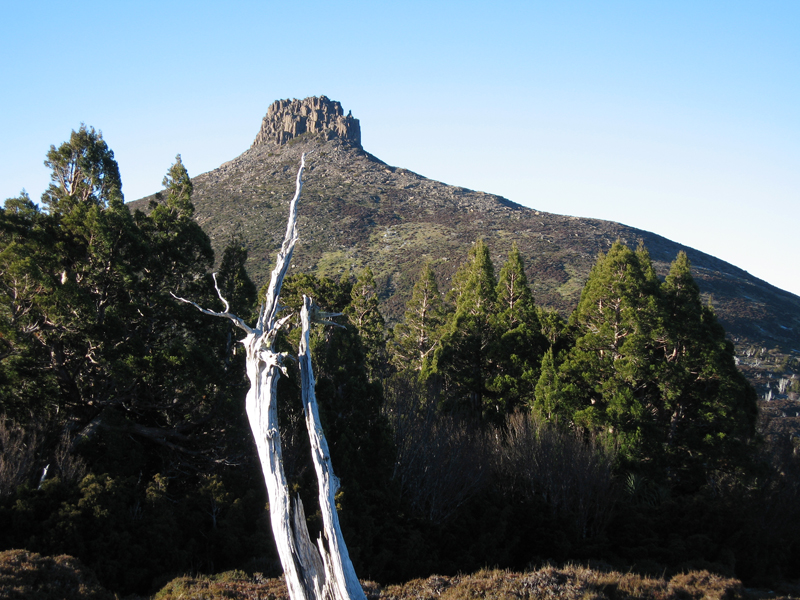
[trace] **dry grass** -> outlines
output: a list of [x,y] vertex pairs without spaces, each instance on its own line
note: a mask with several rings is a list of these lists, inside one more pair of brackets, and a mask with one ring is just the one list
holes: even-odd
[[153,600],[211,600],[224,599],[247,600],[289,600],[286,585],[282,579],[270,579],[264,578],[257,572],[252,578],[240,571],[231,571],[214,576],[180,577],[171,581],[154,596]]
[[[749,594],[738,580],[723,577],[705,571],[682,574],[666,579],[594,570],[585,567],[574,566],[562,568],[548,567],[525,573],[518,573],[496,570],[481,571],[476,574],[450,577],[436,576],[413,580],[403,584],[383,587],[373,582],[362,583],[368,600],[530,600],[549,599],[572,600],[754,600],[756,596]],[[235,579],[224,575],[213,578],[181,578],[171,581],[153,600],[158,600],[234,598],[244,600],[266,599],[271,600],[289,600],[285,587],[280,580],[258,580],[258,577]]]
[[703,571],[678,575],[669,580],[614,572],[605,572],[577,566],[562,568],[548,567],[525,573],[515,573],[495,570],[479,572],[473,575],[449,578],[433,577],[423,580],[416,580],[403,585],[386,587],[379,597],[386,600],[465,600],[472,599],[493,600],[529,600],[555,598],[566,600],[635,599],[658,600],[733,600],[746,598],[745,590],[738,580],[726,578]]
[[[699,600],[787,600],[800,598],[800,586],[788,586],[776,591],[746,590],[738,580],[703,571],[695,571],[676,575],[669,579],[577,566],[559,568],[548,566],[533,571],[518,573],[499,570],[483,570],[474,574],[449,577],[435,575],[424,579],[416,579],[403,584],[384,586],[369,581],[361,582],[368,600]],[[44,557],[24,551],[16,550],[0,553],[0,598],[110,600],[115,596],[100,588],[91,572],[71,557]],[[251,576],[241,571],[231,571],[211,576],[184,576],[171,580],[151,600],[290,600],[283,579],[268,579],[257,573]],[[130,597],[126,600],[146,600],[139,597]]]

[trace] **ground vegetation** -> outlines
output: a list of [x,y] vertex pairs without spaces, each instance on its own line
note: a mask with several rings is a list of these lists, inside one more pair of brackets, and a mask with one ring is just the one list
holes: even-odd
[[[326,275],[298,269],[284,281],[280,303],[298,315],[304,293],[337,317],[340,328],[312,327],[310,339],[321,419],[342,486],[337,501],[343,532],[358,576],[380,582],[369,593],[402,597],[400,582],[420,591],[434,572],[444,580],[491,565],[521,573],[546,563],[598,561],[639,578],[666,574],[668,581],[640,591],[641,597],[668,598],[670,584],[681,597],[704,597],[691,581],[721,582],[736,577],[752,585],[800,577],[800,464],[797,447],[780,429],[787,417],[756,409],[756,398],[712,309],[700,294],[688,256],[679,254],[662,280],[646,248],[615,243],[597,256],[575,309],[567,319],[538,303],[526,256],[508,240],[495,271],[492,245],[476,239],[446,277],[430,263],[407,275],[416,283],[391,332],[380,305],[380,275],[368,268]],[[54,179],[39,206],[24,194],[6,201],[0,219],[0,546],[52,557],[72,554],[95,573],[100,584],[116,594],[169,594],[166,583],[188,573],[212,595],[212,582],[265,580],[280,575],[255,445],[244,417],[246,381],[242,351],[227,320],[210,320],[169,293],[221,310],[210,271],[237,315],[255,315],[259,296],[248,274],[246,245],[234,234],[216,262],[209,239],[194,219],[194,181],[178,156],[148,210],[131,211],[124,202],[114,156],[99,132],[84,126],[47,155]],[[317,495],[302,415],[299,369],[288,362],[279,389],[285,472],[292,492],[311,500]],[[293,317],[276,341],[276,349],[296,354],[301,330]],[[627,595],[621,583],[574,588],[583,594]],[[489,590],[503,578],[485,574],[465,595]],[[317,512],[306,516],[311,535],[322,526]],[[552,570],[551,585],[574,580]],[[441,584],[439,592],[456,594],[457,584]],[[189,589],[188,580],[176,580],[171,590]],[[206,578],[233,569],[240,574]]]

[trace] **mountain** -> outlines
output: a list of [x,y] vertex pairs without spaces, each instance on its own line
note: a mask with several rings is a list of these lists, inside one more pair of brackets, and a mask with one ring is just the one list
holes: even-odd
[[[243,240],[249,251],[248,271],[259,286],[266,282],[285,229],[285,223],[301,153],[307,153],[303,192],[299,208],[299,243],[294,256],[292,272],[311,271],[334,277],[349,276],[370,265],[379,285],[383,312],[390,322],[400,317],[423,262],[431,261],[444,290],[475,239],[482,237],[490,247],[495,265],[501,265],[514,240],[520,248],[537,302],[567,315],[575,306],[595,258],[618,238],[633,248],[641,241],[647,246],[659,275],[663,276],[680,250],[687,252],[698,284],[737,347],[741,366],[755,378],[771,376],[787,364],[787,358],[800,353],[800,297],[771,285],[726,262],[653,233],[608,221],[557,215],[524,207],[503,197],[436,182],[403,168],[390,166],[361,148],[360,122],[350,114],[345,115],[340,103],[323,96],[296,100],[278,100],[270,106],[251,148],[218,168],[193,178],[195,217],[209,235],[218,254],[234,236]],[[150,197],[134,202],[132,206],[145,208]]]

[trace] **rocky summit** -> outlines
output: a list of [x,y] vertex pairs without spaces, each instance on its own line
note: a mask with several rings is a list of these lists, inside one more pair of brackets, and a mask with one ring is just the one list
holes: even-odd
[[756,278],[733,265],[650,232],[607,221],[557,215],[522,206],[500,196],[444,184],[401,168],[388,165],[361,148],[360,123],[337,103],[323,96],[301,100],[279,100],[270,106],[252,148],[218,168],[193,178],[196,218],[210,236],[219,257],[232,238],[242,239],[249,251],[248,271],[259,286],[266,282],[284,233],[287,213],[302,152],[308,153],[304,189],[299,208],[299,243],[294,256],[292,272],[310,271],[333,277],[350,277],[366,266],[370,266],[378,281],[384,314],[390,322],[400,318],[414,282],[424,262],[431,262],[444,290],[473,242],[481,236],[487,243],[498,270],[514,242],[518,243],[537,302],[567,315],[574,308],[595,258],[618,238],[633,248],[643,241],[649,251],[659,274],[663,277],[681,249],[691,258],[695,279],[738,348],[743,368],[760,369],[800,350],[800,298]]
[[273,144],[280,146],[303,134],[320,134],[329,140],[336,138],[349,143],[357,147],[361,146],[360,122],[349,113],[345,117],[340,103],[322,96],[308,98],[301,100],[279,100],[270,105],[259,132],[252,146],[267,145]]

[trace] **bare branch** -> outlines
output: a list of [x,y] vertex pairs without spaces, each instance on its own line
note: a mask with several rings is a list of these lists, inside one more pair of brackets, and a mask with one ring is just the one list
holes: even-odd
[[335,600],[366,600],[352,564],[340,527],[336,506],[336,494],[340,487],[339,480],[334,473],[327,441],[321,423],[315,392],[315,382],[312,365],[309,338],[311,321],[314,316],[336,316],[332,313],[325,313],[315,306],[310,298],[303,294],[303,306],[301,310],[301,320],[302,328],[299,346],[299,360],[301,375],[301,392],[312,457],[317,477],[318,489],[318,499],[323,523],[325,544],[321,535],[318,541],[319,554],[325,566],[325,597]]
[[263,307],[256,326],[258,330],[263,330],[265,325],[273,320],[277,312],[278,306],[278,298],[285,274],[288,269],[296,242],[298,238],[297,227],[297,205],[302,189],[302,176],[305,166],[305,152],[301,157],[301,165],[297,173],[295,194],[290,203],[290,213],[288,218],[286,231],[282,246],[277,256],[276,265],[272,272]]
[[331,466],[327,444],[321,426],[316,402],[309,344],[309,330],[311,321],[340,326],[330,319],[340,314],[321,311],[306,296],[301,314],[302,332],[299,358],[307,426],[318,476],[319,498],[325,532],[315,548],[310,539],[301,502],[291,498],[284,468],[277,405],[277,382],[281,373],[285,374],[284,361],[288,355],[274,351],[276,334],[292,315],[276,316],[283,307],[279,304],[279,295],[297,240],[297,205],[302,188],[302,178],[305,162],[304,154],[297,175],[295,195],[291,201],[286,232],[255,328],[251,328],[231,312],[214,276],[215,288],[225,307],[225,312],[208,310],[191,301],[172,294],[177,300],[191,304],[205,314],[228,318],[248,334],[242,341],[246,352],[246,367],[250,385],[246,400],[246,411],[253,433],[267,488],[273,534],[292,600],[366,600],[356,576],[341,533],[336,512],[335,495],[339,485]]
[[253,334],[254,332],[243,320],[234,314],[229,312],[218,312],[203,308],[193,301],[180,297],[171,292],[170,293],[175,299],[188,304],[191,304],[203,313],[212,316],[221,317],[230,319],[234,324],[243,330],[248,334]]
[[344,313],[333,313],[322,311],[319,306],[314,303],[310,299],[310,307],[308,311],[310,322],[326,325],[330,325],[342,328],[345,328],[345,326],[336,322],[331,320],[334,317],[342,316]]
[[217,292],[218,296],[223,303],[225,307],[225,313],[229,313],[230,309],[228,301],[224,298],[220,289],[218,285],[217,278],[217,274],[215,271],[212,276],[214,283],[215,288]]

